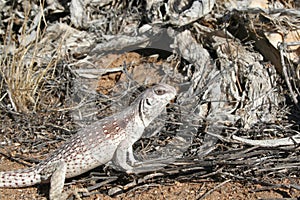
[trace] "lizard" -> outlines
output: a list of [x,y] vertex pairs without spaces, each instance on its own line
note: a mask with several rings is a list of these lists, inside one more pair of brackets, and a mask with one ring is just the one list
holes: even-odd
[[[63,190],[65,179],[75,177],[99,166],[112,162],[117,169],[129,173],[135,173],[143,168],[143,162],[139,162],[134,158],[132,146],[135,142],[141,138],[145,128],[166,109],[167,104],[176,97],[176,88],[167,84],[160,83],[146,90],[129,106],[122,111],[111,116],[99,120],[80,130],[47,158],[36,165],[28,168],[12,171],[8,171],[0,172],[0,187],[13,188],[18,188],[31,186],[45,182],[50,182],[49,200],[59,200],[64,199]],[[131,164],[127,163],[127,157]]]

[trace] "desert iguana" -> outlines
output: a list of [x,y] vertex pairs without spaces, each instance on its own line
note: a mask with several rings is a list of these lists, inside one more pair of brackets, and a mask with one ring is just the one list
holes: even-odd
[[[35,166],[29,168],[14,171],[0,172],[0,187],[16,188],[30,186],[43,182],[50,182],[50,200],[55,200],[67,198],[62,194],[65,178],[70,178],[79,175],[96,167],[108,163],[110,160],[119,169],[131,174],[143,168],[143,162],[136,162],[133,155],[132,146],[142,135],[144,130],[151,122],[155,118],[162,113],[166,106],[176,95],[176,91],[174,87],[166,84],[159,84],[148,89],[142,94],[127,108],[121,112],[109,117],[105,118],[90,125],[80,131],[53,153],[45,160]],[[127,154],[130,161],[131,165],[127,163]],[[149,160],[147,163],[151,166]]]

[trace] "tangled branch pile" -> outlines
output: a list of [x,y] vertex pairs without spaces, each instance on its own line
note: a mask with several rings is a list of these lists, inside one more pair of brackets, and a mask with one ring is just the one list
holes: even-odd
[[[136,156],[141,159],[154,158],[176,158],[175,162],[169,163],[164,171],[140,177],[139,182],[132,184],[132,180],[112,178],[105,182],[111,195],[120,192],[113,186],[124,185],[129,189],[139,184],[150,183],[170,179],[196,181],[204,178],[242,180],[268,184],[278,187],[300,188],[292,178],[299,177],[299,130],[300,28],[300,5],[292,1],[226,1],[222,0],[182,1],[139,0],[135,1],[102,0],[98,1],[77,0],[67,1],[45,0],[47,1],[0,1],[0,49],[1,53],[0,66],[0,118],[3,122],[1,128],[4,134],[0,137],[4,145],[20,144],[18,151],[28,152],[45,150],[53,147],[50,141],[60,140],[78,127],[122,109],[131,102],[136,91],[157,82],[165,82],[177,87],[179,95],[163,118],[155,122],[136,145]],[[290,184],[279,184],[275,181],[284,177],[290,180]],[[105,183],[101,182],[92,186],[91,191]],[[41,120],[33,120],[36,113]]]

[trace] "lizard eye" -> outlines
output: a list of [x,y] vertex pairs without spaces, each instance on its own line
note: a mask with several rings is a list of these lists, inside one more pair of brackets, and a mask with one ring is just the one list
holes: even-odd
[[160,95],[162,95],[166,93],[166,91],[161,89],[158,89],[154,90],[155,94]]

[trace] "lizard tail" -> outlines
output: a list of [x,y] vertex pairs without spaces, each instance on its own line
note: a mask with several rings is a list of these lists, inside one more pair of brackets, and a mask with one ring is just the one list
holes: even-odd
[[21,187],[25,187],[34,185],[41,182],[41,177],[37,172],[36,168],[34,167],[30,167],[30,168],[13,171],[0,172],[0,187],[14,188]]

